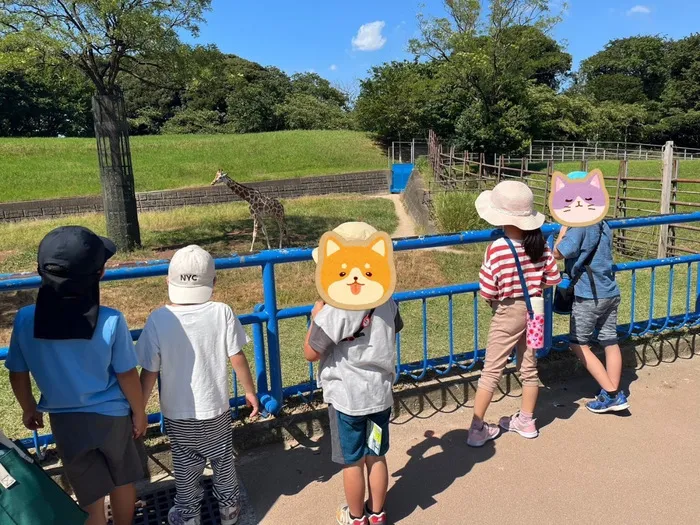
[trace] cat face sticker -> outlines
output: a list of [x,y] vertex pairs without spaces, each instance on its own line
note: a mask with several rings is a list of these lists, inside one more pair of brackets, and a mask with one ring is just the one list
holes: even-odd
[[316,286],[322,300],[334,307],[347,310],[366,310],[374,308],[386,302],[393,294],[396,283],[392,241],[388,234],[381,232],[374,233],[368,239],[360,241],[348,241],[334,232],[326,232],[321,238],[318,250],[318,258],[316,270]]
[[556,222],[571,227],[581,227],[596,224],[604,219],[609,209],[609,195],[605,185],[604,177],[600,169],[595,169],[582,178],[574,179],[560,172],[553,172],[551,189],[549,197],[549,207],[551,214]]

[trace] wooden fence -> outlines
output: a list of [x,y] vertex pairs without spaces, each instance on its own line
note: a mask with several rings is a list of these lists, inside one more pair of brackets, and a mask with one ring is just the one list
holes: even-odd
[[[685,159],[675,151],[672,143],[666,143],[659,160],[641,163],[627,159],[618,160],[617,175],[611,175],[609,169],[603,170],[611,201],[608,218],[620,218],[645,216],[663,213],[682,213],[700,210],[700,160]],[[548,208],[550,174],[557,169],[556,159],[533,159],[529,157],[516,158],[500,155],[494,159],[482,153],[459,152],[453,147],[444,147],[436,134],[430,131],[428,143],[429,157],[433,175],[428,192],[461,191],[483,191],[504,180],[520,180],[532,189],[537,209],[551,219]],[[633,259],[674,256],[700,252],[700,227],[682,224],[674,224],[668,226],[615,231],[614,245],[618,252]],[[597,160],[584,158],[579,160],[581,172],[594,169]],[[682,176],[686,169],[688,176]]]

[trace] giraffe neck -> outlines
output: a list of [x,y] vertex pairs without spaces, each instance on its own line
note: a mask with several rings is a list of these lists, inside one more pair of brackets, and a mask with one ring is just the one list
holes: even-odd
[[254,195],[254,191],[250,188],[249,188],[230,179],[227,179],[226,183],[233,193],[234,193],[242,199],[249,202],[253,195]]

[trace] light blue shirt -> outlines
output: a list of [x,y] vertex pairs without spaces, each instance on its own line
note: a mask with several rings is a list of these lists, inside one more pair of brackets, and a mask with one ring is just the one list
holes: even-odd
[[[583,299],[610,298],[620,296],[620,291],[613,270],[612,239],[612,231],[604,221],[602,225],[598,224],[568,229],[562,241],[558,244],[557,249],[566,260],[565,267],[568,274],[573,277],[579,271],[583,272],[574,289],[574,295]],[[597,250],[590,264],[591,272],[593,276],[593,286],[590,280],[588,274],[582,266],[597,245]]]
[[116,374],[126,372],[136,367],[137,359],[132,339],[123,315],[116,310],[101,305],[95,330],[92,340],[50,340],[34,338],[34,323],[35,305],[20,309],[16,316],[7,358],[5,365],[11,372],[30,372],[42,394],[37,410],[50,413],[87,412],[113,416],[125,416],[130,414],[130,407],[119,385]]

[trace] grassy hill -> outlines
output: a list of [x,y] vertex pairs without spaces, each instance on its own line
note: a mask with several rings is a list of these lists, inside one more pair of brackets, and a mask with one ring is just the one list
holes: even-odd
[[[348,131],[286,131],[260,134],[203,136],[197,135],[155,136],[131,137],[131,148],[137,192],[205,185],[211,182],[217,169],[222,169],[241,182],[290,178],[319,174],[334,174],[385,168],[387,163],[384,153],[366,134]],[[0,139],[0,202],[100,194],[100,188],[95,139],[48,138],[26,139]]]

